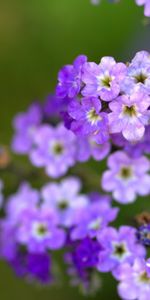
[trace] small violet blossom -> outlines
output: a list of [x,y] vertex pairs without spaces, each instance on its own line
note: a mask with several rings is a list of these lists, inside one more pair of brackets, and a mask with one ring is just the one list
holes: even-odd
[[82,69],[84,64],[87,60],[86,56],[82,55],[81,55],[77,57],[73,64],[74,65],[67,65],[62,68],[58,75],[58,80],[59,82],[56,91],[57,96],[62,98],[66,97],[73,98],[77,95],[78,95],[82,86]]
[[142,93],[138,92],[136,92],[130,96],[124,95],[121,96],[114,101],[112,101],[109,105],[111,112],[108,116],[110,132],[113,133],[117,133],[122,132],[124,138],[131,142],[141,140],[144,135],[145,129],[145,125],[148,125],[150,120],[150,114],[148,110],[148,109],[150,105],[150,97]]
[[30,210],[25,210],[23,214],[22,213],[22,218],[17,231],[16,236],[17,242],[27,247],[28,251],[34,253],[42,253],[46,251],[44,250],[55,250],[61,248],[65,243],[65,233],[62,229],[58,228],[58,222],[55,214],[49,209],[36,208],[38,209]]
[[114,99],[119,95],[120,91],[120,81],[122,81],[125,75],[126,71],[126,66],[122,63],[116,63],[113,57],[103,57],[99,65],[95,63],[91,62],[85,63],[84,67],[83,68],[83,74],[82,79],[85,85],[85,86],[82,92],[82,95],[86,97],[91,97],[100,96],[101,99],[105,101],[110,101]]
[[45,185],[42,189],[41,193],[43,200],[43,207],[48,208],[46,207],[51,207],[55,212],[57,215],[59,220],[59,224],[66,227],[70,227],[74,225],[76,219],[79,211],[81,208],[88,207],[89,203],[89,201],[88,197],[82,194],[79,194],[81,188],[81,184],[80,180],[74,177],[69,177],[59,182],[61,183],[52,183]]
[[109,141],[106,142],[102,144],[97,144],[94,138],[92,137],[85,137],[83,138],[78,138],[77,141],[77,146],[78,144],[77,151],[77,161],[82,162],[88,161],[91,157],[95,160],[98,161],[100,161],[104,159],[109,154],[111,149],[111,145]]
[[102,186],[105,191],[112,192],[115,200],[121,203],[130,203],[135,201],[137,195],[143,196],[149,194],[150,190],[150,175],[146,173],[150,171],[150,163],[147,157],[142,156],[138,158],[132,158],[128,156],[125,152],[121,151],[117,151],[109,157],[107,162],[109,169],[108,171],[105,171],[102,177]]
[[118,292],[121,299],[132,300],[149,300],[150,290],[150,278],[146,267],[145,260],[141,258],[136,258],[133,265],[126,263],[120,266],[118,270],[115,275],[116,279],[120,281],[119,285],[118,286]]
[[53,127],[49,125],[44,125],[39,128],[36,133],[34,138],[34,142],[35,146],[30,153],[30,159],[33,164],[37,167],[45,167],[47,174],[52,177],[56,178],[61,176],[65,174],[69,168],[75,164],[76,160],[76,138],[72,132],[68,130],[60,123],[57,127]]
[[145,257],[145,251],[144,247],[139,244],[137,240],[136,234],[136,230],[132,227],[126,226],[121,226],[118,231],[115,229],[111,227],[107,227],[105,228],[99,233],[98,238],[100,245],[102,245],[102,249],[99,255],[99,261],[97,265],[98,270],[102,272],[105,272],[112,271],[116,272],[118,266],[124,263],[127,263],[132,264],[134,261],[135,257]]
[[13,122],[13,125],[15,130],[15,134],[12,141],[12,148],[14,152],[22,154],[25,154],[29,152],[33,145],[34,133],[35,135],[36,130],[40,125],[42,121],[42,111],[40,106],[38,103],[34,103],[34,104],[30,106],[27,112],[21,113],[16,116]]
[[101,112],[101,103],[99,99],[94,97],[92,98],[84,98],[81,103],[77,102],[76,100],[71,102],[68,108],[68,111],[71,118],[72,118],[71,129],[74,132],[78,135],[84,136],[88,136],[92,135],[93,139],[95,139],[96,142],[101,144],[107,141],[109,137],[108,132],[108,121],[107,114],[103,112]]
[[90,206],[88,206],[84,209],[83,209],[79,212],[75,227],[73,229],[71,233],[71,239],[74,240],[82,239],[88,236],[88,237],[95,238],[102,229],[103,228],[107,226],[108,224],[116,219],[119,209],[117,208],[113,208],[111,207],[111,203],[107,197],[99,196],[99,200],[92,202]]
[[21,216],[24,211],[25,210],[30,209],[34,209],[39,203],[40,197],[40,193],[35,189],[31,188],[31,187],[28,183],[24,182],[25,183],[22,183],[17,192],[9,197],[5,208],[7,215],[9,219],[12,223],[13,224],[17,223],[21,217]]

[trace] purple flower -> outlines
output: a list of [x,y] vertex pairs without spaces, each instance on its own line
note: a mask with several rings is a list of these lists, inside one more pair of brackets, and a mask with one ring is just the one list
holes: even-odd
[[35,144],[34,148],[30,153],[30,158],[32,163],[37,167],[46,167],[46,173],[50,176],[55,178],[65,174],[69,168],[75,164],[76,160],[76,138],[72,132],[68,130],[60,123],[57,127],[53,127],[48,125],[44,125],[39,128],[35,134],[34,143]]
[[36,208],[38,209],[24,211],[23,215],[22,213],[22,218],[19,224],[16,235],[17,242],[27,247],[28,251],[32,253],[43,253],[47,250],[55,250],[63,247],[65,243],[65,234],[63,230],[58,228],[58,222],[56,216],[52,210],[50,209],[44,209]]
[[31,253],[27,254],[26,262],[27,276],[32,280],[37,280],[41,282],[41,283],[48,284],[50,283],[52,279],[51,270],[51,262],[50,255],[49,255],[45,253]]
[[66,110],[66,107],[68,103],[69,99],[67,98],[59,98],[55,95],[49,94],[51,95],[48,95],[45,101],[43,109],[44,114],[46,118],[56,118],[60,117],[61,113],[62,112]]
[[87,196],[80,194],[79,193],[81,188],[81,184],[80,180],[74,177],[69,177],[58,183],[50,183],[43,187],[42,192],[43,203],[43,207],[48,208],[52,208],[55,212],[57,215],[59,220],[59,224],[60,224],[66,227],[71,227],[74,223],[78,214],[78,212],[81,208],[86,207],[88,206],[89,202],[89,200]]
[[148,51],[143,51],[145,50],[137,52],[131,62],[131,65],[135,65],[141,67],[148,65],[150,65],[150,55]]
[[51,272],[51,262],[50,257],[48,254],[40,253],[23,253],[20,251],[18,251],[15,257],[8,261],[11,266],[15,272],[17,276],[22,277],[24,277],[31,281],[35,280],[43,284],[48,284],[50,283],[52,279]]
[[30,106],[27,112],[18,114],[15,118],[13,122],[13,125],[15,130],[15,134],[12,141],[12,148],[14,152],[22,154],[25,154],[29,152],[33,145],[33,141],[35,132],[38,127],[41,123],[42,119],[42,111],[40,106],[38,103],[34,103],[34,104]]
[[148,125],[150,119],[150,115],[148,109],[150,105],[150,97],[142,93],[138,92],[137,92],[135,93],[134,93],[130,96],[125,95],[121,96],[116,100],[111,102],[109,106],[112,112],[108,115],[110,131],[110,133],[117,133],[122,132],[124,138],[132,142],[133,141],[139,141],[144,135],[145,129],[145,125]]
[[77,138],[77,146],[78,144],[77,151],[77,159],[79,162],[83,162],[87,161],[92,157],[94,160],[99,161],[104,159],[109,153],[111,149],[111,146],[109,141],[106,142],[102,144],[97,144],[94,138],[94,137],[91,136],[87,138]]
[[82,86],[82,78],[81,80],[83,66],[87,60],[86,56],[82,55],[81,55],[77,57],[74,62],[73,65],[67,65],[62,68],[58,75],[58,80],[59,82],[57,86],[56,92],[58,97],[64,98],[66,97],[73,98],[80,93],[80,90]]
[[21,220],[21,216],[24,211],[25,210],[34,208],[39,204],[40,196],[39,192],[36,190],[31,188],[29,184],[27,183],[22,183],[18,190],[15,194],[10,196],[8,199],[5,210],[10,221],[15,224],[17,221],[17,224],[20,218]]
[[150,154],[150,126],[147,126],[145,129],[145,133],[142,139],[138,142],[130,142],[125,139],[122,135],[123,134],[115,134],[111,135],[111,137],[113,144],[119,147],[119,148],[123,148],[126,153],[130,156],[131,156],[135,158],[139,157],[144,154]]
[[101,111],[101,103],[99,99],[97,98],[92,97],[90,98],[83,98],[81,102],[81,103],[76,100],[72,101],[69,106],[68,108],[68,112],[71,118],[72,118],[71,129],[75,134],[83,136],[89,136],[91,135],[96,142],[101,144],[107,141],[109,137],[108,132],[108,121],[107,114],[103,112],[99,112]]
[[108,158],[108,163],[109,170],[104,172],[102,179],[102,186],[104,190],[109,192],[113,192],[113,196],[115,200],[121,203],[127,203],[134,202],[136,198],[136,194],[143,196],[149,194],[150,190],[150,177],[147,173],[150,169],[150,165],[149,161],[146,157],[142,156],[138,158],[134,159],[129,157],[125,152],[121,151],[117,151]]
[[25,277],[27,275],[26,260],[26,253],[22,253],[19,251],[17,251],[14,257],[9,260],[9,264],[15,273],[18,277]]
[[95,63],[91,62],[89,63],[85,63],[83,70],[83,74],[82,79],[85,84],[85,86],[82,92],[82,95],[86,97],[93,97],[100,96],[101,99],[105,101],[110,101],[114,99],[119,95],[120,91],[120,81],[122,81],[125,75],[126,70],[126,66],[122,63],[116,63],[113,57],[103,57],[99,65]]
[[89,238],[86,238],[81,241],[80,242],[77,246],[73,247],[73,258],[75,265],[81,268],[88,268],[96,266],[98,262],[99,253],[101,249],[101,247],[98,242]]
[[128,93],[132,94],[135,91],[147,92],[149,95],[150,91],[150,59],[148,56],[148,52],[144,51],[140,51],[142,52],[138,52],[132,61],[129,65],[127,69],[126,77],[122,83],[121,87],[122,91],[126,92],[128,95]]
[[83,293],[87,295],[95,293],[100,286],[100,281],[98,276],[98,279],[95,275],[95,271],[94,267],[95,267],[98,261],[98,256],[101,249],[101,247],[97,241],[87,238],[85,239],[84,239],[78,243],[72,244],[72,248],[69,253],[66,253],[65,258],[65,262],[67,263],[68,267],[68,273],[70,278],[71,276],[71,284],[74,286],[79,286]]
[[76,224],[71,233],[71,239],[73,240],[82,239],[88,236],[92,238],[95,238],[104,227],[108,225],[108,223],[113,221],[116,219],[119,209],[117,208],[112,208],[111,206],[111,202],[106,199],[105,197],[101,196],[100,195],[99,200],[95,201],[89,206],[87,208],[83,209],[79,212]]
[[148,17],[150,17],[150,0],[136,0],[137,5],[142,6],[140,5],[144,5],[144,15]]
[[131,264],[134,262],[135,257],[144,257],[145,255],[145,251],[144,247],[139,244],[138,244],[136,236],[136,230],[132,227],[127,226],[123,226],[121,227],[120,227],[118,232],[115,228],[109,227],[104,228],[99,234],[98,236],[98,240],[99,242],[102,247],[102,249],[99,255],[99,260],[97,266],[98,270],[102,272],[106,272],[111,271],[116,272],[116,267],[117,269],[119,265],[127,262]]
[[136,258],[133,265],[128,264],[128,263],[124,264],[118,269],[118,273],[116,277],[120,282],[118,286],[118,292],[121,299],[130,300],[149,300],[150,290],[150,278],[147,272],[145,261],[144,259]]

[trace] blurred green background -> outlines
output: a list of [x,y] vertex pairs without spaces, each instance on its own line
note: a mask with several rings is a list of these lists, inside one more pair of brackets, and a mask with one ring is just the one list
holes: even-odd
[[[112,55],[118,60],[129,61],[136,51],[144,49],[148,50],[150,45],[149,32],[149,25],[144,26],[143,8],[140,8],[135,5],[134,0],[122,0],[119,4],[111,5],[105,0],[98,6],[92,6],[89,0],[0,0],[0,89],[1,93],[0,102],[0,143],[9,143],[12,132],[11,124],[13,116],[19,111],[25,110],[31,102],[36,99],[43,100],[47,94],[53,92],[56,83],[57,73],[62,66],[67,63],[71,63],[78,54],[86,54],[90,60],[98,62],[103,55]],[[78,293],[77,289],[70,288],[68,284],[58,288],[48,288],[42,289],[36,286],[29,285],[21,280],[15,278],[13,273],[4,263],[0,263],[0,298],[3,300],[9,300],[12,296],[14,300],[25,299],[32,300],[63,299],[83,299],[84,297]],[[103,281],[104,289],[100,291],[95,299],[108,300],[117,299],[116,288],[110,276],[103,276]],[[123,209],[120,216],[120,223],[126,218],[130,218],[133,214],[145,208],[147,200],[138,200],[138,204]]]

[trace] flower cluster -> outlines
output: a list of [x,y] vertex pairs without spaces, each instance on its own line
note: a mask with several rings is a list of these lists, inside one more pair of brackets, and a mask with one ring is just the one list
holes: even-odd
[[48,175],[53,178],[56,178],[66,174],[69,168],[74,166],[78,161],[83,162],[87,161],[92,157],[96,160],[102,160],[110,153],[110,144],[107,140],[103,145],[95,143],[95,141],[92,137],[78,138],[71,131],[67,130],[60,120],[61,114],[66,108],[66,103],[68,102],[68,98],[63,99],[63,102],[55,96],[48,96],[44,105],[42,106],[35,102],[26,112],[17,114],[14,120],[13,125],[15,132],[12,142],[12,149],[15,153],[28,155],[32,164],[37,167],[44,167]]
[[[32,164],[37,167],[44,167],[47,175],[53,178],[57,178],[67,173],[68,169],[75,166],[76,164],[85,162],[92,158],[97,161],[105,159],[116,146],[119,151],[110,155],[108,159],[108,166],[110,170],[103,173],[101,184],[103,189],[108,192],[113,192],[114,199],[122,203],[129,203],[135,200],[137,195],[148,195],[150,191],[150,176],[148,173],[150,170],[150,164],[148,159],[143,154],[150,154],[150,126],[146,126],[144,135],[140,141],[134,142],[127,141],[121,133],[113,134],[108,134],[108,117],[106,112],[100,112],[99,114],[103,120],[101,124],[92,125],[85,117],[81,109],[81,104],[76,100],[70,102],[68,97],[62,100],[54,96],[49,96],[43,107],[37,103],[33,104],[27,111],[16,116],[14,122],[15,134],[12,141],[12,148],[14,152],[22,154],[27,154]],[[71,130],[67,129],[60,120],[61,116],[66,116],[66,109],[71,114],[77,117],[83,115],[82,121],[71,121]],[[89,109],[94,105],[97,107],[101,106],[100,98],[82,98],[82,108]],[[94,134],[93,129],[99,130],[99,133]],[[114,101],[109,103],[112,105]],[[59,104],[57,110],[57,102]],[[108,113],[109,117],[112,113]],[[149,110],[146,111],[149,115]],[[54,104],[56,100],[56,107]],[[88,112],[88,116],[91,114]],[[116,119],[114,115],[114,120]]]
[[[15,194],[9,197],[4,208],[5,216],[0,223],[1,234],[0,237],[1,245],[0,254],[1,258],[5,258],[14,269],[18,275],[26,276],[32,280],[37,279],[45,283],[52,281],[52,256],[55,251],[64,247],[70,249],[74,243],[77,248],[81,246],[79,240],[85,241],[87,238],[91,244],[99,232],[115,219],[118,213],[118,208],[112,208],[110,198],[106,196],[97,195],[93,198],[80,193],[81,188],[81,184],[80,180],[74,177],[69,177],[58,183],[49,183],[42,187],[41,191],[34,189],[27,183],[23,183]],[[51,250],[51,257],[48,255]],[[98,245],[97,251],[100,247]],[[94,260],[92,257],[89,259]]]
[[[150,86],[150,54],[144,50],[136,54],[131,63],[125,64],[115,62],[114,58],[110,57],[103,57],[98,65],[92,62],[87,62],[86,56],[80,56],[75,60],[73,65],[68,65],[62,68],[58,75],[58,84],[56,90],[57,95],[61,100],[68,96],[67,103],[63,113],[65,126],[76,135],[78,141],[81,140],[80,147],[82,154],[81,156],[84,161],[85,152],[83,146],[85,138],[97,146],[97,154],[100,148],[106,150],[107,156],[110,151],[119,150],[109,156],[108,163],[109,171],[104,172],[101,183],[104,190],[108,192],[113,192],[114,199],[121,203],[128,203],[132,202],[136,199],[136,195],[140,195],[144,196],[150,194],[150,174],[149,176],[150,166],[149,159],[143,155],[150,153]],[[108,150],[110,143],[112,148]]]
[[145,51],[141,51],[136,54],[131,63],[126,64],[122,63],[118,63],[111,57],[103,57],[99,64],[92,62],[87,62],[87,58],[84,56],[80,56],[75,60],[73,65],[68,65],[62,68],[58,75],[58,85],[56,90],[58,97],[63,98],[67,96],[69,98],[64,117],[66,126],[72,130],[77,136],[90,137],[98,144],[103,144],[111,138],[111,134],[120,134],[128,141],[134,143],[141,141],[144,136],[145,131],[150,121],[150,95],[150,57],[149,53]]
[[[77,57],[73,64],[63,67],[58,76],[58,84],[56,88],[56,95],[49,95],[43,105],[37,102],[32,104],[26,112],[18,114],[13,120],[14,134],[11,145],[13,152],[28,156],[32,166],[39,168],[44,168],[46,175],[36,169],[35,172],[38,178],[38,186],[42,186],[40,190],[34,188],[28,183],[31,178],[19,171],[18,191],[8,197],[2,206],[0,224],[0,257],[8,262],[18,276],[24,277],[31,281],[38,281],[44,284],[50,284],[57,281],[59,275],[55,273],[57,257],[55,253],[60,250],[60,254],[67,269],[67,273],[72,285],[80,285],[85,293],[95,292],[100,286],[99,274],[109,272],[119,282],[118,292],[121,299],[132,300],[149,300],[150,286],[150,261],[147,250],[150,245],[150,214],[146,212],[137,217],[137,226],[123,225],[117,228],[115,222],[120,209],[112,205],[112,199],[124,205],[134,202],[138,196],[146,196],[150,194],[150,163],[149,159],[150,149],[150,54],[144,50],[136,54],[130,64],[118,63],[111,57],[103,57],[99,64],[88,62],[84,55]],[[113,197],[95,192],[91,192],[90,185],[94,181],[94,189],[101,188],[105,191],[111,193]],[[88,162],[91,158],[97,162],[97,172],[94,172],[93,161],[86,165],[86,172],[80,163]],[[69,176],[58,181],[53,181],[65,175],[69,171]],[[82,193],[82,185],[79,177],[83,178],[84,185]],[[12,164],[7,170],[15,170]],[[0,180],[0,196],[2,187]]]
[[[118,290],[119,294],[122,299],[143,299],[148,300],[150,288],[150,274],[149,260],[145,261],[146,251],[142,241],[139,237],[138,232],[134,227],[128,226],[122,226],[117,229],[109,225],[117,218],[119,209],[112,206],[112,202],[109,196],[99,194],[94,192],[86,196],[80,193],[82,187],[79,179],[74,177],[69,177],[57,183],[55,182],[48,183],[39,190],[34,189],[27,183],[23,183],[19,188],[17,192],[8,198],[4,207],[5,217],[1,219],[0,226],[1,232],[0,239],[1,243],[0,256],[8,262],[18,276],[26,278],[31,282],[35,280],[44,284],[50,284],[54,283],[57,276],[54,271],[55,257],[55,252],[60,249],[64,249],[65,253],[62,258],[67,266],[67,272],[73,285],[82,285],[83,290],[91,292],[99,288],[100,282],[96,280],[99,273],[110,272],[119,282]],[[142,230],[140,227],[140,234]]]
[[[138,6],[143,6],[144,4],[144,14],[146,17],[150,17],[150,0],[135,0],[135,1]],[[91,3],[95,5],[99,4],[100,2],[100,0],[91,0]],[[108,1],[112,3],[112,2],[116,3],[114,2],[119,2],[119,0],[110,0]]]

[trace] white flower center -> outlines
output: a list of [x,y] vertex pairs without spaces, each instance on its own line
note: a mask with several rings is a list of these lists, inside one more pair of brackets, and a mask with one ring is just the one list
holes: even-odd
[[50,236],[50,232],[48,230],[47,225],[43,222],[44,223],[40,222],[34,222],[32,228],[32,233],[35,238],[39,240],[43,240],[42,239],[47,237]]
[[87,119],[92,125],[96,124],[100,121],[102,121],[102,117],[96,112],[95,108],[92,108],[91,110],[87,112]]
[[128,251],[126,243],[124,242],[118,243],[120,242],[116,243],[118,242],[114,242],[112,243],[113,247],[113,250],[112,257],[117,258],[117,260],[122,261],[131,254],[130,253],[129,251]]
[[99,230],[101,225],[101,220],[102,222],[101,218],[98,218],[94,220],[89,223],[88,228],[92,230]]

